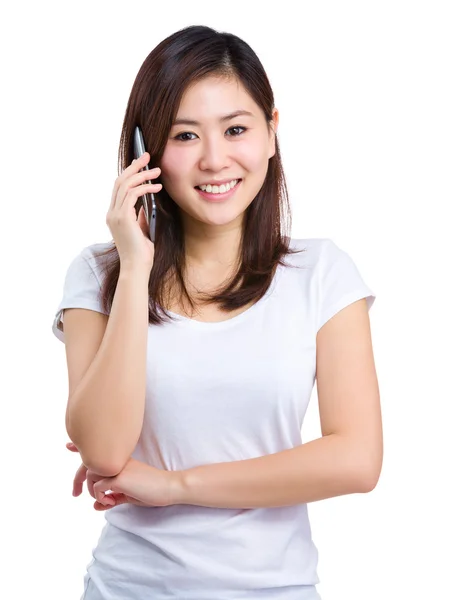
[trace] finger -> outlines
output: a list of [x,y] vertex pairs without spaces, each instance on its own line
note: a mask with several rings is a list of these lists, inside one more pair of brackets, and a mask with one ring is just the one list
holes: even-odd
[[150,158],[150,154],[146,152],[138,158],[133,160],[129,166],[122,172],[116,180],[114,186],[110,205],[110,209],[114,208],[118,197],[118,193],[123,184],[128,177],[137,173],[147,164]]
[[[111,493],[106,496],[107,499],[110,500],[110,505],[104,505],[97,501],[93,504],[96,510],[107,510],[116,506],[128,503],[131,503],[128,496],[126,494],[116,493]],[[114,504],[111,504],[111,501],[114,502]]]
[[144,208],[142,205],[139,211],[137,220],[140,227],[144,234],[148,237],[150,237],[149,234],[149,228],[145,214]]
[[83,484],[87,477],[87,467],[82,463],[81,467],[77,471],[73,483],[73,496],[76,497],[82,493],[83,489]]
[[91,478],[89,472],[87,475],[87,486],[89,493],[92,497],[96,499],[96,497],[94,489],[95,480],[94,480]]
[[114,506],[114,502],[112,499],[108,499],[105,492],[109,490],[113,491],[112,486],[114,482],[114,478],[106,478],[97,482],[93,485],[94,495],[97,501],[104,505],[108,505],[113,504]]
[[95,510],[100,511],[105,511],[110,509],[114,507],[115,505],[110,504],[104,505],[97,501],[95,501],[94,506]]
[[122,504],[129,503],[129,500],[127,495],[126,494],[116,493],[112,493],[107,495],[107,498],[113,501],[115,506],[121,505]]
[[146,152],[142,155],[133,161],[129,167],[122,173],[115,183],[113,208],[118,208],[122,206],[129,191],[131,189],[156,179],[161,175],[161,170],[158,166],[151,169],[146,168],[150,160],[150,154]]
[[145,193],[158,193],[162,187],[162,184],[158,183],[146,183],[155,179],[160,175],[160,169],[156,167],[156,170],[144,171],[125,181],[118,191],[114,208],[119,209],[129,202],[127,201],[132,201],[132,206],[134,206],[138,197],[142,196]]
[[114,500],[109,498],[109,495],[106,495],[103,503],[98,501],[99,500],[95,500],[94,505],[94,507],[98,510],[102,510],[112,508],[117,505],[116,504]]
[[128,502],[127,496],[124,494],[114,493],[110,493],[105,496],[106,504],[102,504],[101,502],[95,501],[94,507],[98,510],[106,510],[114,507]]

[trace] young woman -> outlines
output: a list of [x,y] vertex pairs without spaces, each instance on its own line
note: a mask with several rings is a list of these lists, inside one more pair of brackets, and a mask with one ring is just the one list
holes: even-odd
[[[378,481],[382,462],[382,432],[379,393],[373,355],[368,311],[376,297],[363,280],[352,258],[328,238],[289,239],[290,211],[277,138],[278,114],[267,75],[253,50],[237,36],[194,25],[165,38],[146,58],[135,80],[126,111],[120,144],[121,172],[115,182],[106,221],[113,241],[85,247],[72,262],[65,277],[64,291],[52,330],[65,343],[69,381],[66,429],[83,462],[74,481],[75,496],[86,482],[96,510],[104,510],[106,523],[87,569],[83,600],[259,600],[318,600],[317,550],[311,536],[307,504],[324,498],[371,491]],[[316,378],[322,438],[302,444],[301,428]],[[150,241],[141,198],[148,192],[158,193],[156,242]],[[133,132],[140,125],[148,153],[133,161]],[[159,184],[143,183],[160,178]]]

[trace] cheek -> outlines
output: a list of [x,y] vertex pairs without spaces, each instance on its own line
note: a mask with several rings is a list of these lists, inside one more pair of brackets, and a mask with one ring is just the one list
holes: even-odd
[[255,172],[266,169],[267,163],[267,152],[266,147],[262,144],[246,144],[248,145],[241,146],[238,153],[238,162],[249,172]]
[[179,151],[177,148],[166,148],[159,165],[162,171],[161,180],[168,183],[174,184],[178,182],[178,181],[187,169],[187,165],[188,159],[184,152]]

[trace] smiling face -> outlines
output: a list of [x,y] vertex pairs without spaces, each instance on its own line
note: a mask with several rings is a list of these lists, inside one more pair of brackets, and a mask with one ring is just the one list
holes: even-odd
[[[278,123],[278,111],[274,109],[272,129],[268,127],[263,112],[237,79],[228,80],[211,76],[199,81],[187,89],[182,99],[175,122],[171,129],[161,162],[161,182],[168,193],[180,208],[184,224],[219,226],[242,224],[243,214],[261,188],[266,176],[269,158],[275,154],[275,134]],[[241,180],[233,190],[219,196],[198,191],[197,186],[212,182],[229,182],[234,179]],[[240,114],[227,119],[222,118],[240,111],[251,114]]]

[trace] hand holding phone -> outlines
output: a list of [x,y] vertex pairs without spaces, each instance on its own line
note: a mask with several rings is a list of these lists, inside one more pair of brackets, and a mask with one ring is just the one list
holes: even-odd
[[146,268],[150,271],[153,265],[155,249],[154,243],[147,234],[148,228],[145,221],[144,210],[140,210],[136,221],[136,205],[138,198],[151,192],[157,193],[162,188],[161,184],[151,184],[146,181],[157,178],[160,174],[159,168],[149,170],[148,165],[150,154],[146,152],[131,163],[115,181],[110,206],[106,218],[106,222],[111,232],[119,254],[121,266],[132,270]]
[[[156,220],[157,213],[156,204],[154,193],[150,192],[149,193],[145,193],[142,200],[146,219],[148,227],[150,240],[155,244]],[[134,134],[134,158],[138,159],[146,152],[142,133],[140,127],[136,126]],[[141,170],[150,170],[147,162]],[[146,183],[151,183],[151,179],[147,179]]]

